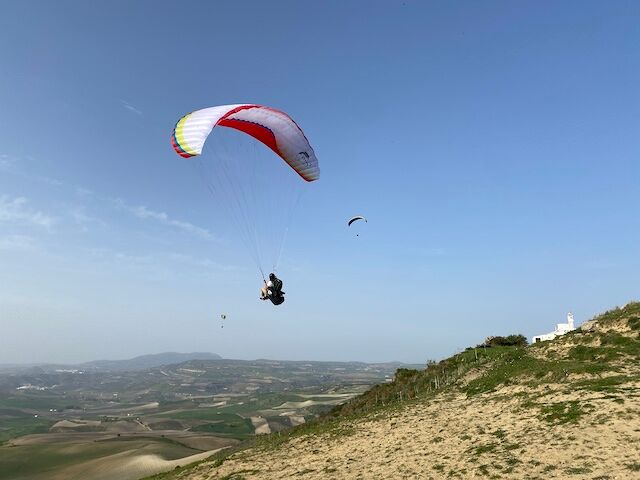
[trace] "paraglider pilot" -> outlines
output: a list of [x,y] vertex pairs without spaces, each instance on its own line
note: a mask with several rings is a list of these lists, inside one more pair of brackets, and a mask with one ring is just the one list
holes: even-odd
[[264,281],[265,285],[261,288],[260,297],[261,300],[269,300],[275,305],[279,305],[284,302],[284,296],[285,292],[282,291],[283,282],[273,273],[269,273],[269,281]]

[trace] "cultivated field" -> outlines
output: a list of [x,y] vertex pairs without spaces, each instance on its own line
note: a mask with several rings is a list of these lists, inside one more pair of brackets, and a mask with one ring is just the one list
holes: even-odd
[[0,480],[33,479],[133,480],[207,457],[216,451],[257,435],[283,431],[307,421],[362,392],[372,385],[390,378],[398,365],[372,365],[357,363],[293,362],[206,360],[133,371],[104,371],[104,365],[98,370],[46,366],[0,373]]

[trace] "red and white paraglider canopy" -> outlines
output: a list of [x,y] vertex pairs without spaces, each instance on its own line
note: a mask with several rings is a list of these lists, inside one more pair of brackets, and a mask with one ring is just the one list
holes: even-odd
[[271,149],[279,156],[305,180],[310,182],[318,179],[320,174],[317,157],[302,130],[290,116],[279,110],[264,106],[252,104],[237,104],[211,107],[191,112],[180,119],[174,129],[171,139],[172,146],[177,153],[183,157],[187,158],[201,154],[203,147],[208,136],[217,125],[235,129],[243,132],[253,137]]

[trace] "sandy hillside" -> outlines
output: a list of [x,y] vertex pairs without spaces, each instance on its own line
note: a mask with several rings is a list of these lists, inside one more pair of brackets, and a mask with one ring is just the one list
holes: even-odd
[[242,479],[306,478],[313,479],[465,478],[546,479],[550,478],[621,479],[640,478],[640,303],[617,310],[614,322],[608,322],[611,311],[589,326],[589,331],[574,333],[553,342],[499,354],[491,361],[465,371],[447,387],[362,414],[344,416],[316,428],[302,427],[284,439],[268,435],[255,446],[174,474],[169,477],[193,480],[216,479]]

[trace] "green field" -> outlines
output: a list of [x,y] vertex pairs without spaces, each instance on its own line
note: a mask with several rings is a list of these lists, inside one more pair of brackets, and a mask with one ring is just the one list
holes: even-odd
[[[395,364],[368,365],[359,363],[216,360],[193,361],[142,370],[68,372],[46,365],[34,370],[18,370],[0,375],[0,479],[65,480],[71,479],[134,480],[180,465],[181,459],[196,454],[196,461],[207,452],[253,438],[255,429],[249,417],[259,416],[265,419],[272,432],[284,432],[294,423],[280,406],[289,402],[285,412],[310,420],[330,406],[305,404],[308,400],[334,403],[339,397],[323,396],[328,392],[358,393],[371,384],[382,381],[395,371]],[[82,425],[87,419],[97,424]]]
[[190,420],[202,420],[223,421],[226,419],[234,419],[241,418],[234,414],[227,414],[223,413],[217,408],[200,408],[202,409],[186,410],[175,412],[170,412],[162,413],[156,416],[166,416],[173,419]]
[[254,433],[254,428],[250,420],[234,415],[223,415],[228,418],[222,421],[213,423],[208,423],[191,428],[190,431],[197,432],[204,432],[216,434],[223,434],[229,436],[241,438]]
[[0,415],[0,444],[10,439],[25,435],[37,433],[46,433],[55,422],[39,417],[37,418],[32,415],[9,416]]
[[0,407],[10,408],[29,409],[41,411],[46,411],[50,409],[55,409],[62,410],[72,406],[68,399],[38,392],[33,394],[21,394],[13,395],[4,398],[0,398]]
[[198,432],[203,432],[217,434],[223,434],[226,436],[237,436],[241,439],[255,431],[250,420],[242,417],[233,413],[225,413],[216,408],[202,408],[202,409],[165,413],[158,416],[166,416],[172,419],[210,421],[210,423],[206,423],[192,427],[189,431]]
[[300,402],[306,400],[299,395],[287,393],[270,393],[268,394],[264,394],[245,401],[241,404],[236,403],[224,406],[219,408],[219,411],[245,415],[255,415],[261,410],[269,409],[289,401]]

